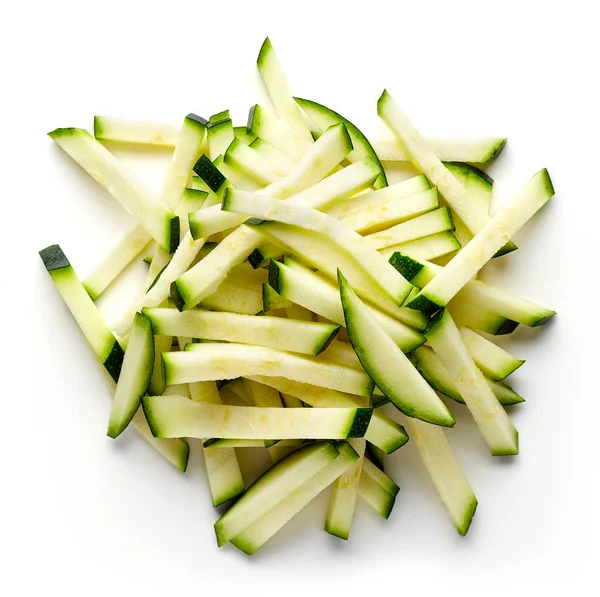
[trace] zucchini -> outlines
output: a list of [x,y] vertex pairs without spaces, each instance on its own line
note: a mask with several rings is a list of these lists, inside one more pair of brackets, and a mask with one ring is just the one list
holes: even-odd
[[[341,219],[341,222],[350,228],[362,234],[369,234],[383,230],[400,223],[435,210],[440,207],[437,189],[429,188],[416,193],[404,196],[385,203],[377,204],[353,213]],[[377,193],[369,193],[365,196],[369,197]],[[393,188],[389,186],[387,190]]]
[[458,299],[451,300],[447,308],[459,327],[467,327],[488,333],[494,335],[503,335],[512,333],[517,327],[518,323],[494,312],[486,308]]
[[328,346],[339,330],[339,325],[302,321],[272,317],[256,317],[231,313],[224,313],[196,310],[181,313],[173,309],[144,309],[144,314],[150,319],[155,334],[160,334],[232,342],[269,347],[281,350],[313,355],[319,354]]
[[518,455],[518,433],[473,360],[465,346],[458,328],[447,310],[442,310],[432,320],[431,325],[426,334],[429,343],[448,372],[474,418],[490,450],[493,455]]
[[[409,152],[413,165],[426,175],[430,182],[434,184],[472,236],[484,229],[490,221],[490,217],[484,209],[466,193],[465,189],[446,168],[385,89],[378,101],[377,107],[379,115]],[[502,254],[515,250],[516,246],[509,240],[497,250]]]
[[113,439],[119,436],[129,424],[141,404],[141,397],[145,394],[149,384],[154,362],[154,342],[151,323],[143,314],[136,313],[121,371],[116,388],[110,414],[107,435]]
[[211,160],[215,160],[218,156],[223,155],[235,138],[232,122],[229,118],[218,118],[208,122],[207,133],[208,155]]
[[270,164],[272,165],[273,170],[283,176],[289,175],[293,170],[296,162],[270,144],[260,138],[256,138],[250,145],[249,147]]
[[224,155],[224,163],[230,165],[260,185],[265,186],[280,180],[285,174],[275,168],[259,153],[250,146],[245,145],[234,138]]
[[[297,451],[280,462],[276,468],[271,469],[257,481],[255,493],[242,504],[240,499],[240,510],[233,513],[234,523],[229,518],[219,527],[219,520],[215,526],[218,541],[220,545],[231,532],[225,535],[223,529],[228,530],[233,523],[245,528],[229,540],[239,549],[249,555],[253,554],[296,514],[321,492],[349,469],[356,462],[358,455],[347,442],[339,442],[330,446],[334,449],[324,453],[325,448],[312,448],[322,450],[321,459],[326,461],[324,468],[320,463],[309,468],[308,474],[303,474],[306,465],[300,466],[294,457],[299,451],[302,455],[310,446]],[[277,498],[284,496],[278,501],[266,496],[267,492],[275,494]],[[260,507],[261,517],[255,518]],[[311,476],[310,471],[319,468]],[[248,519],[252,520],[251,525],[246,524]],[[333,450],[338,451],[337,455],[333,455]]]
[[[40,256],[58,291],[77,322],[81,330],[108,374],[105,378],[113,394],[122,367],[124,352],[100,314],[97,308],[79,281],[65,254],[58,245],[52,245],[40,251]],[[189,457],[189,445],[184,440],[178,439],[163,440],[154,438],[142,413],[138,410],[131,421],[138,432],[164,457],[179,470],[185,472]]]
[[494,255],[505,243],[507,238],[511,238],[555,193],[547,170],[543,169],[531,178],[525,185],[501,211],[497,213],[490,222],[432,281],[427,284],[410,304],[414,308],[430,314],[445,306],[463,287]]
[[[336,219],[314,209],[303,206],[295,202],[281,201],[268,197],[228,188],[223,199],[222,210],[242,213],[259,218],[263,218],[289,226],[296,226],[328,237],[338,251],[346,251],[356,263],[371,279],[371,286],[377,287],[399,305],[405,300],[412,287],[388,262],[357,233],[345,226]],[[297,252],[315,266],[331,276],[336,273],[331,270],[336,267],[335,259],[336,255],[325,255],[323,260],[308,256],[303,252]],[[277,224],[252,224],[260,231],[264,225],[268,230],[277,228]],[[331,258],[331,267],[324,269],[323,264]],[[277,236],[274,240],[281,240],[282,236]]]
[[303,139],[305,143],[312,143],[312,136],[305,120],[289,89],[285,75],[274,49],[267,36],[262,45],[257,60],[258,69],[265,85],[278,117],[286,123],[296,131],[298,138]]
[[250,145],[257,137],[248,132],[245,126],[234,127],[234,137],[246,145]]
[[[308,309],[337,324],[344,325],[344,316],[338,290],[329,281],[322,278],[313,272],[286,257],[284,263],[272,261],[269,270],[269,283],[281,296]],[[406,324],[373,307],[369,306],[369,310],[392,339],[403,351],[408,352],[424,343],[424,337],[420,333],[408,326],[415,323],[421,324],[420,320],[413,319],[411,312],[407,310],[399,311],[399,317],[404,316]]]
[[341,475],[336,480],[333,486],[325,523],[325,531],[342,539],[348,539],[356,505],[366,444],[364,439],[354,439],[348,441],[359,458]]
[[408,254],[412,257],[425,260],[437,259],[460,250],[461,246],[453,232],[446,231],[412,241],[388,247],[379,251],[388,260],[395,252],[402,252]]
[[262,107],[257,104],[250,108],[246,130],[248,134],[261,139],[270,144],[275,148],[284,154],[295,160],[300,159],[312,144],[312,138],[309,140],[306,135],[298,134],[294,128],[279,118],[269,110]]
[[346,325],[351,342],[362,365],[386,397],[401,411],[411,417],[415,417],[434,424],[452,427],[455,422],[453,416],[408,359],[385,332],[354,292],[343,275],[339,272],[340,293]]
[[[508,139],[500,137],[482,137],[467,139],[439,138],[427,138],[426,142],[429,147],[442,162],[466,162],[484,164],[492,162],[502,152]],[[389,161],[411,162],[413,158],[401,142],[400,144],[397,139],[378,139],[372,141],[372,145],[380,160]]]
[[293,380],[312,384],[362,396],[370,396],[373,385],[368,376],[363,372],[320,360],[309,356],[293,354],[264,347],[230,343],[195,343],[187,346],[185,352],[163,354],[165,380],[168,385],[188,382],[228,379],[253,375],[282,376]]
[[145,396],[142,400],[145,415],[154,436],[163,438],[182,437],[204,438],[209,437],[255,439],[342,439],[364,436],[372,414],[372,408],[341,408],[305,409],[264,408],[218,405],[193,401],[181,396]]
[[166,252],[173,253],[179,244],[179,218],[162,204],[158,196],[128,169],[100,143],[85,130],[73,128],[59,128],[49,133],[50,137],[100,184],[106,188],[111,194],[145,229]]
[[[383,488],[374,478],[367,473],[365,464],[368,460],[364,459],[363,466],[358,490],[359,496],[363,499],[379,514],[385,519],[388,519],[395,503],[395,499],[400,487],[394,484],[397,489],[396,493],[392,493]],[[374,466],[375,470],[379,470]]]
[[296,97],[294,99],[314,124],[318,127],[320,132],[324,131],[330,126],[341,122],[346,126],[351,137],[354,149],[347,157],[348,161],[353,163],[362,159],[368,156],[377,164],[379,172],[378,177],[372,186],[376,189],[388,186],[385,172],[376,153],[368,140],[365,136],[358,128],[345,118],[336,112],[316,102],[309,100]]
[[[217,288],[231,269],[246,259],[258,246],[263,239],[260,234],[244,226],[228,236],[204,259],[177,279],[171,286],[171,294],[179,310],[186,310],[194,307],[206,297],[215,292]],[[301,159],[295,172],[285,179],[265,189],[265,194],[273,194],[282,193],[286,196],[299,192],[320,180],[343,159],[351,148],[349,136],[343,125],[329,128]],[[205,156],[199,159],[194,168],[197,174],[202,176],[212,191],[217,192],[226,187],[226,179]]]
[[438,494],[447,510],[457,531],[462,535],[466,535],[473,519],[478,503],[468,481],[449,444],[444,429],[413,419],[408,421],[410,432],[414,442]]
[[169,124],[156,123],[143,121],[135,121],[113,117],[96,115],[94,118],[94,136],[98,140],[173,148],[177,143],[180,133],[178,128]]
[[[328,408],[360,407],[366,404],[365,400],[358,396],[344,393],[312,385],[289,380],[281,377],[251,376],[251,379],[272,387],[283,393],[293,395],[311,407]],[[388,455],[401,447],[408,441],[408,437],[403,427],[398,423],[378,410],[374,410],[365,438]]]
[[[445,369],[439,358],[432,349],[426,346],[422,346],[412,352],[409,357],[417,369],[428,383],[436,390],[451,398],[457,402],[464,404],[464,400],[455,385],[450,375]],[[520,403],[525,400],[508,386],[491,380],[486,378],[486,381],[501,404],[506,406]]]
[[454,225],[449,211],[445,206],[391,227],[376,233],[370,234],[365,237],[368,241],[370,245],[379,250],[395,245],[405,243],[440,233],[454,230]]

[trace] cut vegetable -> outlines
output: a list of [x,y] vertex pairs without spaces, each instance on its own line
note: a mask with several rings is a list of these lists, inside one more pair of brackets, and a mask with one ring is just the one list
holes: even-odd
[[[269,283],[281,296],[310,310],[333,322],[344,325],[345,321],[339,293],[333,284],[317,275],[306,268],[297,265],[293,260],[286,258],[285,263],[271,262],[269,273]],[[369,310],[392,339],[403,351],[408,352],[424,343],[424,337],[420,333],[401,322],[374,308],[369,306]],[[406,318],[411,317],[411,313],[406,311]],[[412,319],[409,323],[416,321]]]
[[262,156],[251,147],[245,145],[234,138],[224,155],[224,162],[237,168],[241,173],[250,178],[259,184],[266,186],[281,179],[284,173],[276,169]]
[[395,344],[350,287],[347,281],[340,271],[339,275],[340,291],[346,324],[352,345],[365,370],[384,394],[397,408],[409,416],[443,426],[454,426],[454,418],[443,403],[402,352]]
[[[490,217],[485,210],[466,193],[465,189],[445,167],[410,121],[391,97],[388,92],[384,90],[377,105],[379,115],[409,152],[413,164],[435,185],[472,236],[484,229],[490,221]],[[515,245],[509,240],[497,249],[503,254],[516,249]]]
[[120,118],[104,116],[94,116],[94,135],[97,140],[157,146],[174,147],[177,143],[180,133],[179,129],[173,125],[141,121],[134,121]]
[[284,319],[273,317],[255,317],[230,313],[222,313],[194,310],[182,313],[172,309],[161,309],[145,309],[144,314],[150,319],[155,334],[159,334],[216,340],[262,346],[306,354],[315,355],[323,351],[333,339],[339,329],[338,325]]
[[[498,137],[484,137],[469,139],[435,138],[427,138],[425,142],[441,161],[478,163],[482,164],[491,162],[500,154],[506,145],[507,139]],[[411,162],[413,158],[409,151],[396,139],[378,139],[371,142],[380,160],[385,161]]]
[[141,181],[84,129],[63,128],[52,131],[49,136],[99,183],[106,188],[121,205],[138,221],[163,249],[170,253],[174,252],[179,242],[179,219],[163,205],[154,192]]
[[454,456],[443,429],[414,419],[408,421],[411,435],[439,496],[444,504],[459,534],[466,536],[476,510],[478,502],[462,469]]
[[387,179],[383,167],[379,161],[376,153],[366,137],[356,126],[339,114],[328,108],[316,102],[309,100],[295,97],[295,100],[315,125],[319,128],[321,132],[326,130],[330,126],[341,122],[346,126],[351,137],[354,149],[346,158],[353,163],[362,159],[367,156],[374,160],[378,167],[380,173],[374,184],[374,188],[381,188],[387,186]]
[[258,439],[341,439],[357,437],[363,437],[368,427],[372,412],[371,408],[288,409],[282,408],[263,408],[219,405],[196,402],[180,396],[145,396],[142,401],[147,420],[155,437],[189,437],[204,438],[208,437]]
[[491,311],[487,308],[478,306],[456,298],[449,303],[448,309],[455,321],[460,327],[464,326],[494,335],[503,335],[512,333],[517,327],[519,323]]
[[453,253],[461,248],[460,243],[452,232],[448,231],[439,233],[412,241],[388,247],[380,250],[381,255],[388,259],[396,252],[402,252],[410,255],[418,259],[429,260],[435,259]]
[[[347,442],[340,442],[335,444],[335,448],[340,453],[323,468],[307,479],[303,478],[299,487],[294,483],[295,488],[287,493],[284,498],[275,505],[271,504],[271,508],[259,518],[235,537],[230,540],[237,548],[250,555],[267,542],[278,530],[322,491],[348,470],[356,461],[358,455]],[[283,479],[283,474],[273,469],[273,476],[277,475],[277,479],[271,479],[267,481],[280,487],[291,486],[291,482]],[[217,542],[220,538],[220,529],[215,525],[217,533]],[[285,465],[292,456],[288,456],[280,465]],[[272,473],[267,471],[266,476]]]
[[356,462],[341,475],[335,481],[330,499],[325,525],[326,532],[343,539],[348,539],[354,513],[356,501],[358,494],[365,448],[365,439],[356,439],[349,442],[359,458]]
[[130,423],[140,405],[141,397],[145,394],[149,384],[154,362],[154,341],[150,322],[144,315],[136,313],[123,363],[116,389],[111,409],[107,434],[112,438],[118,437]]
[[393,494],[387,491],[380,485],[369,475],[365,472],[364,461],[359,486],[359,495],[379,514],[385,519],[388,519],[395,503],[396,494]]
[[229,118],[223,118],[209,121],[207,129],[208,154],[211,160],[215,160],[218,156],[223,155],[235,138],[232,123]]
[[308,143],[312,143],[312,136],[299,108],[295,102],[289,89],[287,81],[274,49],[267,36],[261,47],[257,60],[258,69],[263,80],[278,117],[296,130],[298,137]]
[[432,321],[431,326],[426,333],[428,341],[440,359],[444,367],[448,372],[474,418],[490,450],[493,455],[518,455],[518,433],[468,352],[457,327],[447,310],[442,310]]
[[[223,211],[232,211],[279,222],[285,225],[294,225],[326,236],[335,244],[337,249],[346,251],[371,279],[371,286],[377,286],[395,302],[402,304],[412,287],[388,262],[357,233],[345,226],[333,217],[290,201],[284,202],[271,198],[229,188],[225,194],[222,207]],[[334,274],[331,269],[336,267],[335,255],[325,255],[325,260],[332,259],[331,267],[325,270],[315,257],[309,258],[313,265],[325,273]],[[276,228],[276,224],[253,225],[260,231],[264,226],[268,229]],[[281,240],[281,235],[274,238],[271,232],[271,240]],[[303,251],[302,256],[307,260],[307,256]]]
[[228,379],[253,375],[283,376],[293,380],[329,388],[362,396],[370,396],[373,384],[365,373],[333,363],[327,363],[312,357],[298,355],[263,347],[229,343],[189,344],[185,353],[163,353],[166,381],[167,385],[200,381]]
[[[310,406],[320,408],[333,408],[356,407],[364,406],[366,402],[361,397],[286,379],[281,377],[252,376],[251,379],[272,387],[283,393],[291,394]],[[401,425],[378,410],[374,410],[365,438],[387,454],[391,453],[398,449],[408,441],[408,437],[404,429]]]
[[118,380],[123,362],[124,352],[117,340],[101,316],[97,308],[79,280],[69,261],[59,245],[52,245],[39,252],[40,256],[53,282],[95,353],[114,381]]
[[545,168],[531,178],[521,190],[501,211],[497,213],[487,226],[478,234],[473,239],[419,294],[409,305],[430,315],[445,305],[493,256],[505,243],[510,238],[555,194],[552,183]]

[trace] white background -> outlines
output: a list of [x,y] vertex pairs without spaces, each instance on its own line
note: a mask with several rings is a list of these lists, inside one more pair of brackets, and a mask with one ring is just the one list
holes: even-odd
[[[298,2],[130,2],[53,1],[3,4],[0,43],[2,60],[1,125],[3,237],[2,300],[3,331],[0,454],[2,460],[0,592],[5,595],[55,594],[72,595],[246,594],[377,594],[380,590],[409,595],[536,595],[555,587],[586,596],[598,562],[598,319],[599,125],[598,60],[600,52],[592,2]],[[337,109],[370,135],[379,131],[374,102],[386,86],[426,135],[507,135],[510,144],[490,171],[496,180],[493,209],[541,166],[549,169],[558,194],[516,238],[521,249],[487,270],[486,278],[558,310],[560,315],[544,329],[520,329],[503,343],[528,362],[510,381],[528,401],[511,411],[521,439],[521,453],[517,459],[492,459],[463,408],[453,407],[459,421],[449,437],[480,501],[469,536],[457,536],[410,443],[387,460],[388,470],[401,486],[395,509],[386,523],[361,502],[348,544],[321,531],[327,496],[319,498],[251,559],[229,547],[217,549],[211,527],[217,515],[211,507],[200,456],[195,450],[186,476],[171,468],[131,430],[114,442],[105,435],[110,402],[94,360],[38,258],[37,250],[59,241],[82,278],[131,223],[120,207],[44,135],[58,126],[91,127],[94,113],[178,123],[189,110],[207,115],[230,107],[236,124],[244,124],[249,105],[265,98],[254,64],[263,37],[271,36],[294,92]],[[119,153],[158,186],[165,158],[145,151],[134,157]]]

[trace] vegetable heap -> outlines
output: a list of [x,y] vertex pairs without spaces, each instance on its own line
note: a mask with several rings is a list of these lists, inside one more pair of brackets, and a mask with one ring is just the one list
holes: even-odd
[[[511,238],[555,193],[546,169],[537,173],[492,217],[489,212],[493,181],[475,165],[490,163],[503,149],[506,138],[424,139],[386,90],[377,101],[378,114],[393,134],[386,140],[369,141],[358,128],[337,113],[313,101],[293,97],[269,39],[264,40],[257,63],[273,107],[252,106],[247,126],[234,127],[227,109],[206,119],[188,113],[181,127],[95,116],[94,136],[79,128],[56,129],[49,136],[115,198],[138,223],[82,282],[57,244],[39,252],[50,276],[105,370],[113,399],[107,434],[116,439],[130,424],[173,465],[185,472],[191,444],[202,450],[213,505],[231,504],[215,525],[218,546],[229,542],[251,555],[324,489],[332,487],[324,530],[347,540],[359,495],[385,519],[392,510],[399,487],[384,471],[384,458],[412,439],[458,533],[466,534],[478,504],[475,495],[447,440],[447,430],[456,424],[451,410],[468,407],[492,455],[517,455],[519,436],[504,407],[524,402],[503,380],[524,363],[489,340],[489,335],[508,334],[520,324],[537,327],[552,318],[556,312],[477,279],[487,262],[518,249]],[[108,141],[174,147],[160,196],[120,162],[102,143]],[[109,326],[94,303],[128,265],[139,258],[149,263],[148,279],[119,321]],[[271,466],[250,485],[242,475],[235,450],[267,450]],[[390,185],[382,162],[410,162],[419,174]]]

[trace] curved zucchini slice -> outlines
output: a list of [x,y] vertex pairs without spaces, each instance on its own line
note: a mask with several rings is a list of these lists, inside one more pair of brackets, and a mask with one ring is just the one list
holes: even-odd
[[125,355],[121,372],[117,385],[111,409],[107,434],[113,439],[119,436],[129,424],[140,405],[141,397],[145,394],[148,387],[154,363],[154,341],[151,324],[147,317],[139,313],[136,313]]
[[351,342],[361,363],[377,386],[396,407],[407,415],[438,425],[453,426],[455,422],[450,412],[408,359],[385,332],[351,288],[344,276],[339,272],[340,291],[346,324]]
[[366,137],[357,127],[345,118],[336,112],[316,102],[306,99],[295,97],[296,102],[319,129],[324,132],[331,124],[342,123],[346,126],[351,137],[354,149],[348,156],[349,162],[355,162],[367,156],[371,157],[378,166],[380,173],[373,186],[376,190],[387,186],[387,180],[384,169],[375,151]]

